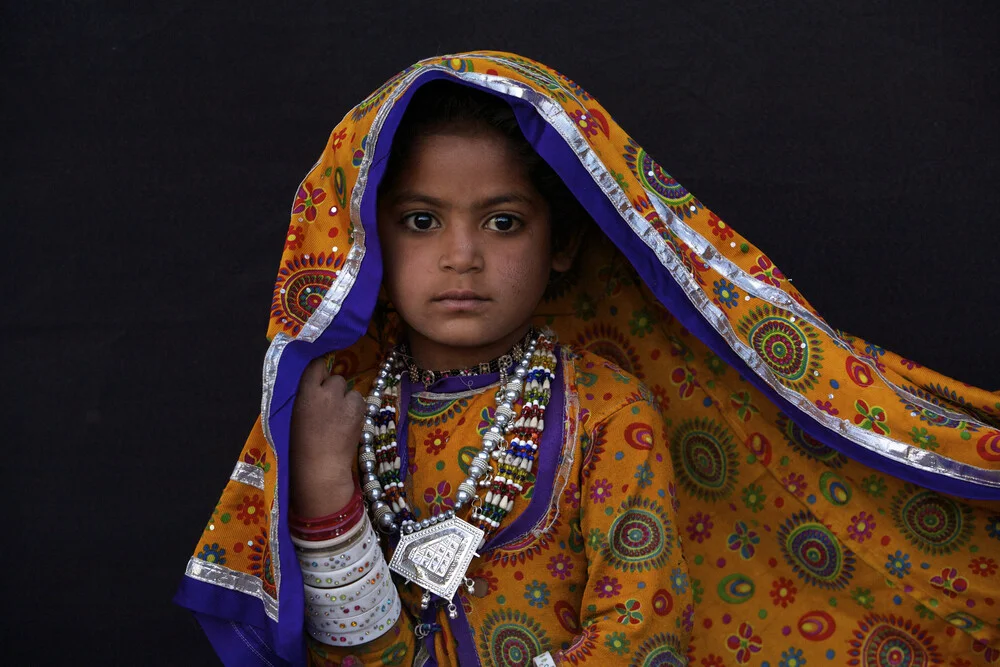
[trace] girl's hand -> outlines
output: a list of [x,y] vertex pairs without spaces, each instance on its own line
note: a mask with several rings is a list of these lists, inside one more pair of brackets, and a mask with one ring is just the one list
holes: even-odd
[[291,503],[296,514],[305,517],[318,517],[334,513],[346,506],[354,491],[354,473],[365,410],[365,399],[356,391],[348,391],[345,379],[338,375],[328,375],[324,358],[316,358],[309,364],[302,375],[292,414],[290,443]]

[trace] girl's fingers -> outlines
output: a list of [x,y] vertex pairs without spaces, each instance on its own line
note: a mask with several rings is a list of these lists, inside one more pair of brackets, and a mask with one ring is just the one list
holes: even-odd
[[347,388],[346,380],[341,375],[327,375],[322,381],[322,387],[331,393],[337,398],[341,398],[345,395]]
[[300,382],[301,386],[314,386],[321,385],[328,376],[325,359],[321,357],[311,360],[303,372]]
[[365,413],[366,405],[364,397],[356,391],[352,390],[345,395],[345,402],[346,414],[359,422]]

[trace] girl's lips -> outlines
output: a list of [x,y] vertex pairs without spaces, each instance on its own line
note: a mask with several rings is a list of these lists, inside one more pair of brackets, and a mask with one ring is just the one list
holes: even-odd
[[432,299],[435,301],[485,301],[489,299],[470,290],[448,290],[438,294]]
[[442,299],[435,302],[438,306],[449,312],[470,312],[479,311],[485,308],[487,301],[479,299]]
[[488,302],[487,298],[467,290],[450,290],[439,294],[434,297],[433,301],[440,306],[449,311],[454,312],[479,310]]

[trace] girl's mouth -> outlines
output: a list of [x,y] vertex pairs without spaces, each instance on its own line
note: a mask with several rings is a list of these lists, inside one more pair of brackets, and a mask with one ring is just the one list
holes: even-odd
[[458,311],[475,310],[481,308],[489,299],[471,290],[448,290],[438,294],[433,297],[432,301],[451,311]]

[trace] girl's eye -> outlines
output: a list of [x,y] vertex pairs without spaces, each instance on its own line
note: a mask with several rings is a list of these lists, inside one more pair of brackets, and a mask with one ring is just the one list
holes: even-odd
[[500,232],[511,232],[517,230],[522,224],[521,220],[515,216],[507,214],[499,214],[493,216],[487,220],[486,225],[487,229]]
[[428,213],[413,213],[403,217],[403,224],[409,229],[416,231],[428,231],[438,226],[438,223],[432,215]]

